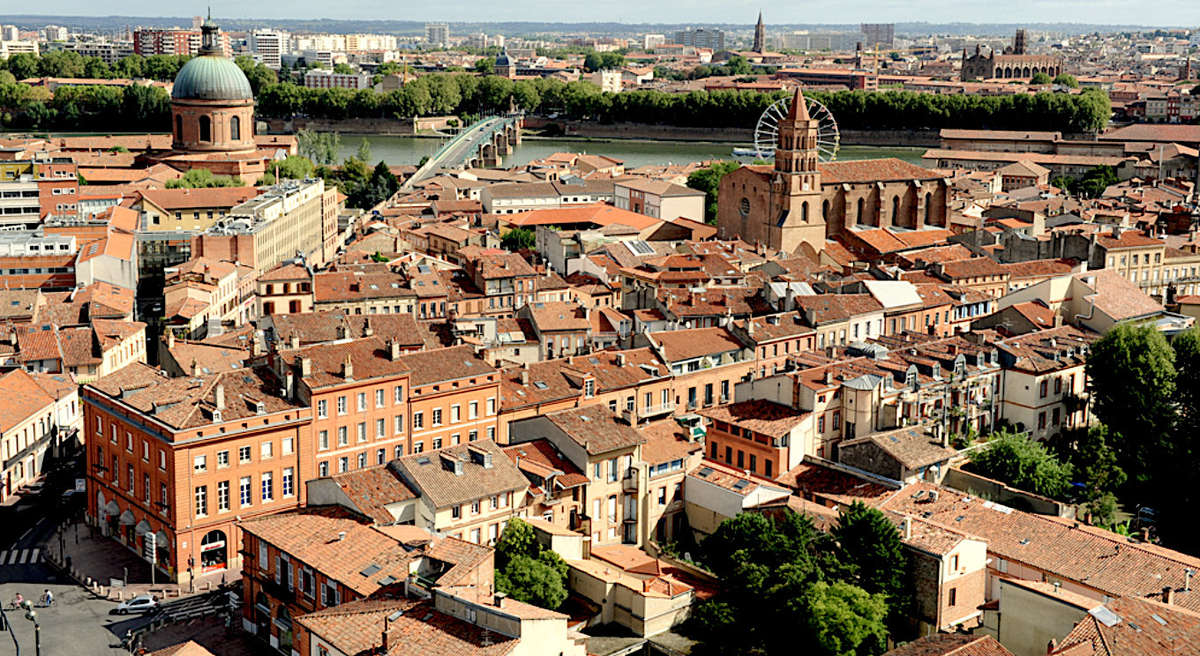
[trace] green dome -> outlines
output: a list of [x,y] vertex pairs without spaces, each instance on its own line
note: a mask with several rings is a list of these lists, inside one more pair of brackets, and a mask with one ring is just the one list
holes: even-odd
[[191,59],[182,67],[175,79],[171,98],[178,100],[253,100],[253,95],[249,82],[239,66],[230,59],[216,55],[201,55]]

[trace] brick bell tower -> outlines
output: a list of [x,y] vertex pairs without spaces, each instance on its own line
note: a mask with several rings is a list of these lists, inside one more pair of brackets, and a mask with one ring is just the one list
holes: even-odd
[[802,91],[797,87],[787,115],[779,121],[773,173],[771,181],[769,224],[768,228],[770,245],[786,252],[795,252],[801,244],[808,242],[817,253],[823,249],[826,234],[825,219],[822,213],[821,173],[819,166],[818,133],[817,121],[810,117]]

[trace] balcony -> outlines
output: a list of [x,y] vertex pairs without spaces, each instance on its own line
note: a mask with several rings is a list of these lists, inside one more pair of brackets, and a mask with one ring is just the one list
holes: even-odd
[[648,406],[644,406],[638,410],[638,417],[641,419],[667,414],[674,412],[676,406],[674,402],[667,402],[656,405]]
[[631,494],[636,494],[639,488],[639,480],[635,469],[630,469],[622,479],[622,489],[624,493]]

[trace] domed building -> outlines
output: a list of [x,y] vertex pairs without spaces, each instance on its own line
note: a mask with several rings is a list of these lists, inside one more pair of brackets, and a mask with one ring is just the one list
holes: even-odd
[[256,139],[254,132],[254,97],[249,81],[239,66],[223,54],[219,38],[219,29],[209,17],[202,25],[202,44],[197,55],[186,63],[176,76],[171,94],[172,150],[158,155],[153,159],[183,171],[204,168],[217,175],[239,176],[250,185],[269,169],[271,160],[296,153],[295,139],[287,137],[267,137]]
[[202,45],[197,55],[183,66],[175,79],[172,94],[173,147],[177,150],[218,152],[232,152],[256,149],[253,136],[254,100],[250,84],[240,67],[222,54],[217,35],[218,29],[209,19],[202,26]]
[[516,77],[516,68],[509,56],[506,48],[503,48],[495,60],[493,66],[493,70],[495,75],[512,79]]

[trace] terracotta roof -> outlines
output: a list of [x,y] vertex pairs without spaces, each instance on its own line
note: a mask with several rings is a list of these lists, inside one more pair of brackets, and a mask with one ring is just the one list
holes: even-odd
[[1093,303],[1097,309],[1115,320],[1134,318],[1148,315],[1162,310],[1162,305],[1147,295],[1135,284],[1113,269],[1100,269],[1074,275],[1096,292],[1085,296],[1086,300]]
[[591,326],[585,309],[573,302],[539,302],[526,305],[533,324],[539,332],[570,331],[588,331]]
[[1103,609],[1092,609],[1049,654],[1064,656],[1158,656],[1162,655],[1193,656],[1200,654],[1200,614],[1154,601],[1124,597],[1120,597],[1107,602]]
[[[504,493],[522,491],[529,485],[526,478],[495,443],[489,440],[481,440],[453,446],[430,452],[414,454],[395,460],[391,464],[406,482],[437,508],[444,508]],[[455,474],[454,463],[460,463],[462,474]],[[490,466],[485,465],[485,456],[490,457]]]
[[438,611],[432,602],[407,599],[374,599],[354,602],[304,615],[294,620],[308,631],[320,637],[340,653],[353,654],[379,653],[381,631],[386,619],[400,612],[396,620],[387,622],[389,641],[387,653],[379,656],[399,656],[418,653],[424,656],[503,656],[513,651],[519,644],[518,639],[464,621]]
[[795,410],[788,406],[765,400],[751,400],[700,410],[698,413],[713,420],[727,423],[771,437],[781,437],[787,434],[812,413]]
[[[883,509],[905,513],[982,538],[987,542],[989,554],[1014,562],[1023,563],[1043,571],[1047,577],[1060,578],[1110,596],[1146,597],[1160,595],[1165,584],[1182,587],[1187,569],[1200,570],[1200,559],[1154,545],[1131,541],[1124,536],[1052,517],[1027,513],[967,495],[951,489],[920,482],[906,486],[882,504]],[[1176,589],[1175,604],[1191,610],[1200,610],[1200,594]],[[938,499],[932,499],[929,492],[939,491]]]
[[682,426],[672,417],[644,424],[639,429],[647,439],[641,450],[642,460],[650,465],[665,464],[694,455],[703,451],[704,442],[690,439],[689,431]]
[[295,337],[301,346],[335,341],[339,339],[375,336],[387,339],[398,340],[405,350],[423,347],[424,343],[419,335],[415,317],[409,313],[360,315],[351,314],[344,310],[277,315],[270,316],[274,338],[281,348],[286,348]]
[[1000,644],[996,639],[989,635],[947,634],[939,633],[923,637],[895,648],[887,652],[882,656],[1013,656],[1012,652]]
[[0,434],[4,434],[32,416],[53,406],[55,399],[41,385],[22,369],[17,369],[0,376],[0,396],[6,400],[0,407]]
[[354,508],[371,519],[378,525],[386,525],[395,523],[394,515],[386,509],[387,505],[416,498],[415,493],[385,464],[331,475],[330,479],[338,486]]
[[597,455],[646,443],[646,437],[639,431],[622,420],[606,406],[592,405],[548,414],[545,418],[591,455]]
[[746,348],[726,327],[708,327],[650,333],[650,338],[659,345],[663,358],[672,363],[707,355],[714,355]]
[[603,227],[618,224],[622,224],[641,230],[659,225],[663,220],[622,209],[606,204],[595,204],[557,209],[538,209],[511,215],[505,215],[503,220],[513,226],[528,227],[539,225],[557,225],[592,224]]
[[211,187],[213,188],[155,189],[148,189],[137,192],[144,198],[167,211],[219,208],[229,208],[255,197],[260,193],[256,187]]
[[509,446],[503,448],[505,453],[521,471],[527,475],[531,474],[544,481],[552,476],[556,476],[555,481],[560,488],[569,488],[588,484],[588,477],[562,454],[549,440],[544,438]]
[[796,306],[803,310],[806,317],[811,317],[812,323],[818,326],[845,321],[855,317],[860,317],[867,314],[883,312],[883,306],[870,294],[819,294],[810,296],[795,296]]
[[214,656],[211,652],[204,647],[189,639],[188,641],[151,652],[147,656]]
[[915,470],[930,465],[947,461],[956,455],[957,451],[943,446],[926,434],[925,426],[916,426],[875,434],[862,438],[842,442],[840,449],[868,442],[873,444],[908,470]]

